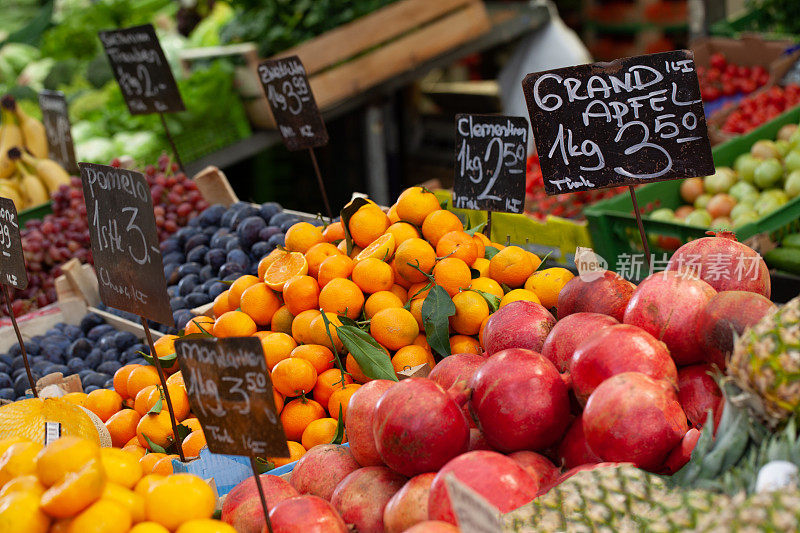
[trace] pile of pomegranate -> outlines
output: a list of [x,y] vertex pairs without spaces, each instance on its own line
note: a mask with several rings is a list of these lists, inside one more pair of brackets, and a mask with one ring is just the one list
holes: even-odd
[[[647,471],[669,474],[679,470],[689,459],[711,408],[719,415],[723,397],[711,374],[723,369],[735,337],[772,310],[768,269],[759,255],[726,232],[689,242],[677,251],[665,270],[651,275],[637,286],[612,272],[570,280],[559,294],[557,317],[539,304],[523,300],[506,305],[489,318],[482,334],[485,354],[454,354],[440,361],[427,378],[412,378],[397,382],[375,379],[354,392],[345,417],[350,449],[333,445],[312,447],[295,466],[288,483],[266,473],[267,500],[277,519],[312,524],[314,519],[325,520],[329,531],[446,532],[458,524],[445,483],[451,474],[504,513],[523,505],[579,470],[601,463],[630,462]],[[249,490],[251,505],[243,506],[244,492],[227,501],[221,517],[242,532],[263,523],[251,479],[233,491]]]

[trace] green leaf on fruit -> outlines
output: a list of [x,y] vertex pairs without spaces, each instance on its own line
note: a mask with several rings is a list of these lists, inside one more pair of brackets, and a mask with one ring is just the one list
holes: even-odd
[[389,356],[375,339],[357,327],[349,326],[336,326],[337,333],[345,348],[354,358],[365,375],[373,379],[386,379],[398,382]]
[[184,424],[178,424],[176,427],[177,438],[176,441],[182,443],[187,436],[192,433],[192,429]]
[[142,436],[143,436],[147,443],[151,451],[152,452],[157,453],[161,453],[166,454],[166,450],[165,448],[154,443],[148,436],[143,434]]
[[163,407],[163,395],[160,395],[159,399],[157,401],[153,406],[148,412],[147,414],[158,414],[162,411]]
[[484,222],[480,224],[479,225],[465,231],[468,235],[473,236],[480,231],[486,226],[486,222]]
[[428,342],[432,349],[444,357],[451,355],[449,340],[449,317],[454,315],[456,311],[455,306],[450,296],[441,286],[435,285],[425,299],[422,306],[421,313],[425,331]]
[[344,437],[344,429],[345,431],[344,423],[343,408],[340,402],[339,408],[339,412],[337,422],[337,426],[336,433],[333,439],[329,444],[334,444],[338,445],[342,444]]
[[[192,319],[192,323],[200,330],[200,332],[189,334],[185,334],[181,335],[181,338],[188,339],[200,339],[205,338],[214,337],[211,331],[207,331],[203,326],[205,325],[200,323],[195,319]],[[204,324],[211,329],[212,325]]]
[[445,199],[439,202],[440,207],[442,210],[446,210],[448,205],[448,199]]
[[539,264],[534,271],[535,272],[539,270],[545,263],[545,262],[553,253],[552,249],[542,258]]
[[220,283],[230,286],[236,281],[234,280],[220,280]]
[[356,321],[345,315],[338,315],[339,320],[341,321],[342,325],[347,326],[358,327],[358,323]]
[[352,251],[354,246],[354,242],[350,233],[349,226],[349,222],[352,216],[363,206],[370,204],[366,199],[359,197],[360,198],[355,198],[341,210],[340,215],[341,220],[345,234],[346,245],[346,249],[348,256]]
[[490,309],[490,314],[498,311],[501,299],[494,295],[486,292],[475,289],[468,289],[477,293],[482,296],[487,303]]
[[274,463],[262,458],[258,457],[255,459],[256,469],[259,475],[267,472],[274,469],[275,467]]
[[[174,352],[170,354],[163,357],[159,357],[158,360],[161,368],[169,368],[173,366],[177,358],[177,354]],[[137,351],[151,366],[156,366],[156,358],[150,355],[140,351]],[[186,337],[187,338],[192,338],[192,335],[202,335],[200,334],[193,334]]]
[[499,251],[496,247],[492,246],[486,246],[485,249],[485,258],[491,260]]

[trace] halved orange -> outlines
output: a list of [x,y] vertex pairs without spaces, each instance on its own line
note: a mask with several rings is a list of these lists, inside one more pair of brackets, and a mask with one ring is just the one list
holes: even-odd
[[385,262],[389,262],[394,253],[396,243],[395,236],[391,233],[386,233],[376,239],[359,253],[355,258],[355,262],[358,262],[368,258],[375,258]]
[[305,275],[308,271],[308,264],[303,254],[299,252],[290,252],[276,259],[269,267],[264,275],[264,280],[267,286],[276,291],[281,292],[287,281],[293,277]]

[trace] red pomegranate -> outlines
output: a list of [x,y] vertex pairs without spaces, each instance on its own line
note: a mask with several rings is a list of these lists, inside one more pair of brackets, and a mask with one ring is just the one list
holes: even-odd
[[662,473],[671,475],[675,473],[688,463],[691,458],[691,455],[701,435],[701,431],[696,428],[689,429],[680,442],[670,453],[664,463],[662,469]]
[[560,471],[549,459],[542,455],[531,451],[524,450],[511,453],[508,456],[513,459],[529,473],[537,482],[540,488],[553,485],[560,476]]
[[627,305],[637,286],[611,271],[605,271],[602,276],[591,281],[584,281],[579,275],[573,278],[560,290],[558,298],[558,320],[575,313],[584,312],[598,313],[610,316],[621,322]]
[[777,309],[776,305],[762,295],[745,291],[722,291],[715,295],[701,312],[698,317],[696,332],[697,342],[706,354],[704,361],[716,365],[720,370],[724,370],[733,348],[735,338],[743,333],[746,328],[754,325],[765,316]]
[[541,353],[552,362],[560,372],[567,372],[573,354],[578,345],[597,332],[606,327],[620,323],[614,318],[607,315],[596,313],[579,312],[566,316],[558,321],[545,340]]
[[558,456],[564,468],[571,469],[586,464],[593,464],[602,462],[602,459],[595,454],[587,445],[583,427],[583,420],[581,414],[571,424],[559,445],[557,451]]
[[345,427],[352,455],[361,466],[381,466],[383,463],[376,449],[372,424],[375,408],[381,396],[397,382],[389,380],[371,380],[357,389],[349,401]]
[[503,452],[511,452],[521,450],[542,450],[558,442],[569,424],[569,404],[568,391],[554,365],[541,354],[525,349],[507,349],[492,355],[473,377],[471,382],[472,394],[470,405],[488,444],[493,448]]
[[737,241],[734,232],[724,231],[719,233],[707,232],[711,236],[690,241],[679,248],[670,259],[666,271],[690,270],[718,291],[739,290],[753,292],[769,298],[771,291],[771,283],[767,265],[758,253],[744,244]]
[[664,343],[660,341],[641,328],[626,324],[618,324],[602,329],[590,337],[575,350],[570,366],[570,373],[576,398],[583,406],[598,385],[611,376],[625,372],[641,372],[657,379],[665,379],[673,385],[677,385],[677,369]]
[[484,328],[483,335],[484,350],[490,355],[509,348],[523,348],[540,352],[547,336],[557,321],[549,311],[540,304],[528,301],[515,301],[503,307],[489,317]]
[[469,425],[460,407],[443,388],[431,380],[423,378],[409,378],[398,383],[382,395],[376,407],[373,420],[373,432],[378,453],[387,466],[409,477],[437,470],[451,459],[468,449],[469,439]]
[[676,365],[681,366],[703,361],[705,355],[695,339],[698,316],[716,293],[710,285],[688,272],[665,271],[650,275],[638,286],[626,309],[623,322],[640,327],[658,339],[665,342]]
[[[273,533],[296,533],[301,531],[305,533],[347,533],[348,530],[344,522],[332,505],[323,499],[312,495],[303,495],[284,500],[271,509],[269,513]],[[265,525],[263,532],[268,531]]]
[[718,410],[723,397],[720,389],[711,375],[714,371],[713,366],[700,364],[684,367],[678,373],[678,399],[692,427],[702,427],[706,420],[709,410]]
[[296,464],[290,475],[290,483],[301,494],[309,494],[317,496],[329,502],[335,488],[341,480],[352,472],[360,468],[359,464],[353,457],[348,447],[330,444],[314,446],[305,453]]
[[665,380],[657,380],[639,372],[628,372],[613,376],[600,384],[590,396],[583,414],[583,427],[587,442],[592,451],[605,461],[630,462],[645,470],[656,471],[689,429],[685,415],[671,386]]
[[483,356],[474,354],[453,354],[453,355],[443,358],[431,371],[427,378],[438,384],[446,390],[453,386],[457,381],[462,380],[469,382],[472,376],[482,364],[486,362],[487,358]]
[[502,513],[506,513],[527,503],[536,497],[539,488],[536,480],[531,476],[514,460],[496,452],[488,451],[472,451],[456,457],[440,469],[431,486],[428,505],[430,520],[440,520],[457,525],[446,484],[446,477],[450,474],[484,498]]
[[347,525],[352,527],[360,533],[382,533],[385,529],[383,521],[384,510],[387,504],[391,499],[403,486],[408,481],[405,477],[385,467],[373,466],[359,469],[351,473],[340,482],[335,489],[330,502]]

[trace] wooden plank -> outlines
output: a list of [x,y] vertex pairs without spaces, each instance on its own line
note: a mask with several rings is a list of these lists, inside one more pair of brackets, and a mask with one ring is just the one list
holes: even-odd
[[[145,338],[145,334],[142,325],[139,323],[130,321],[121,317],[94,307],[89,307],[88,311],[96,314],[105,319],[106,323],[111,324],[117,331],[124,331],[132,333],[141,339]],[[150,330],[154,340],[161,338],[165,334],[151,329]]]
[[325,33],[311,40],[275,55],[274,57],[284,57],[297,54],[302,61],[309,75],[317,72],[406,33],[459,7],[480,0],[402,0]]
[[224,173],[218,168],[214,166],[208,166],[201,171],[192,178],[205,200],[211,205],[219,203],[228,207],[239,200],[226,177]]
[[419,63],[446,51],[489,30],[490,22],[483,3],[478,2],[439,21],[388,44],[360,58],[355,59],[336,68],[314,76],[309,79],[320,109],[324,109],[355,94],[362,92],[392,76],[412,68]]

